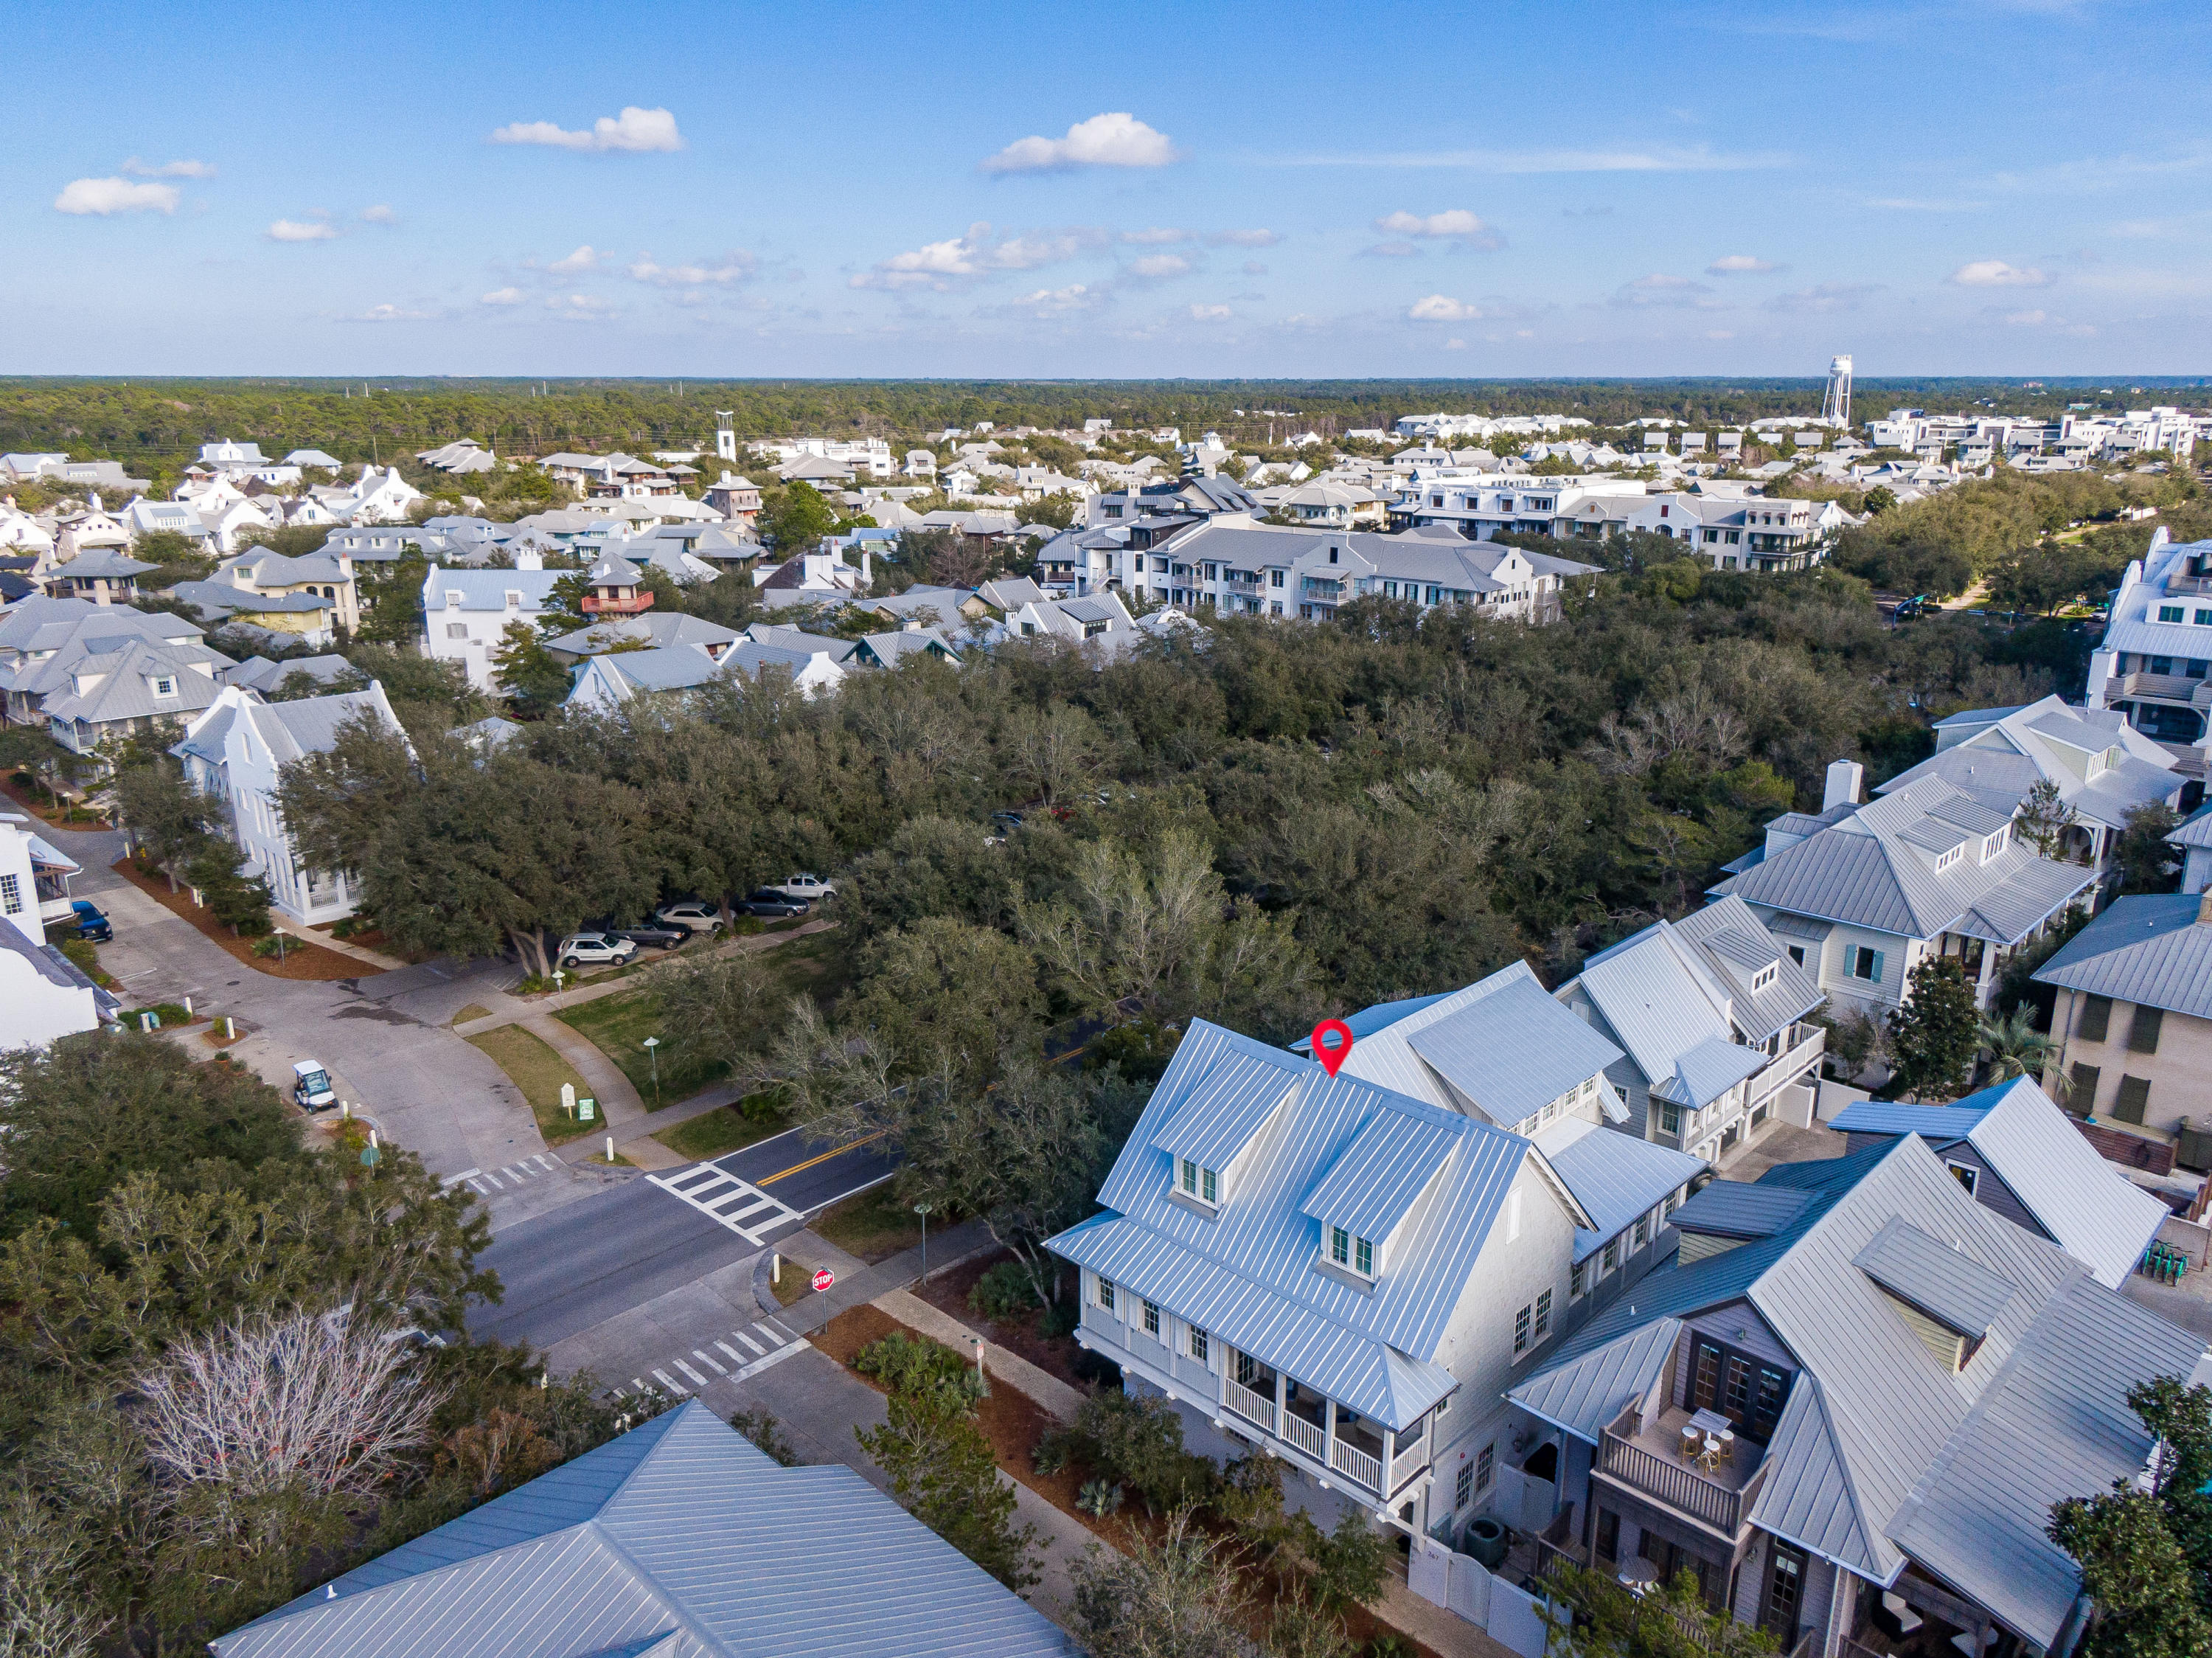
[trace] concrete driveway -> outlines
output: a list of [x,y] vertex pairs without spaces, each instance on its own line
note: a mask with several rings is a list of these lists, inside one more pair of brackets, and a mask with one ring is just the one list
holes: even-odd
[[42,832],[59,850],[84,866],[71,884],[72,895],[92,899],[112,920],[115,941],[99,948],[103,966],[122,982],[125,1006],[191,997],[197,1012],[233,1015],[253,1032],[230,1051],[271,1083],[289,1089],[294,1062],[312,1057],[331,1070],[339,1094],[390,1139],[416,1153],[431,1170],[445,1176],[509,1165],[547,1150],[526,1102],[491,1059],[443,1027],[454,1011],[514,983],[520,972],[506,962],[434,963],[336,982],[296,981],[264,975],[240,962],[111,869],[122,838],[112,832]]

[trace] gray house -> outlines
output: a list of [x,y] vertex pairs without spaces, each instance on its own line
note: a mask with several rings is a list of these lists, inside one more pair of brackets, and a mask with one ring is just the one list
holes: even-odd
[[2053,1502],[2103,1493],[2142,1472],[2153,1444],[2125,1402],[2130,1387],[2162,1376],[2199,1377],[2206,1344],[2100,1283],[2079,1261],[1976,1201],[1921,1138],[1909,1133],[1835,1160],[1777,1166],[1755,1184],[1716,1181],[1676,1211],[1680,1259],[1566,1342],[1510,1396],[1559,1450],[1561,1503],[1542,1550],[1611,1572],[1695,1576],[1711,1604],[1772,1632],[1784,1651],[1838,1658],[1853,1641],[1888,1649],[1911,1630],[1927,1649],[2066,1654],[2081,1635],[2089,1610],[2075,1564],[2044,1535]]
[[408,1658],[438,1652],[477,1658],[1058,1658],[1068,1649],[1060,1630],[844,1466],[780,1467],[694,1399],[212,1642],[217,1658]]

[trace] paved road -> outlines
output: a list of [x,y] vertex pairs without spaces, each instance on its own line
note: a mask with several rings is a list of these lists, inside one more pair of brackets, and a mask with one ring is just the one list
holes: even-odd
[[794,1130],[711,1161],[657,1175],[635,1177],[617,1186],[500,1228],[479,1264],[499,1272],[506,1295],[501,1305],[478,1305],[469,1321],[472,1332],[545,1348],[646,1302],[748,1259],[803,1226],[807,1216],[889,1176],[896,1166],[878,1142],[832,1149],[808,1144]]

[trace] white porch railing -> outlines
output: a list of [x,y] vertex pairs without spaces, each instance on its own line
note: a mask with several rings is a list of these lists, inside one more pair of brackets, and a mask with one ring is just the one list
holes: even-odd
[[1778,1092],[1784,1085],[1795,1081],[1817,1062],[1825,1047],[1826,1030],[1817,1026],[1801,1026],[1796,1028],[1806,1033],[1797,1043],[1786,1049],[1756,1074],[1748,1090],[1747,1104],[1754,1106]]
[[1224,1379],[1224,1402],[1229,1408],[1271,1433],[1275,1430],[1276,1408],[1273,1399],[1231,1379]]
[[1336,1471],[1347,1476],[1371,1490],[1379,1491],[1382,1488],[1382,1466],[1380,1460],[1340,1439],[1331,1441],[1331,1465]]
[[1425,1430],[1423,1435],[1397,1450],[1392,1460],[1389,1494],[1395,1494],[1427,1464],[1428,1456]]
[[1310,1422],[1291,1411],[1285,1410],[1282,1420],[1282,1436],[1297,1448],[1318,1461],[1325,1461],[1326,1433],[1322,1426]]

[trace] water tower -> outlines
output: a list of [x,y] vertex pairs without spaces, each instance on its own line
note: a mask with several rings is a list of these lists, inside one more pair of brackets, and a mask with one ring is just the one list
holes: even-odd
[[1850,427],[1853,362],[1850,354],[1832,357],[1826,383],[1821,415],[1822,422],[1840,430]]

